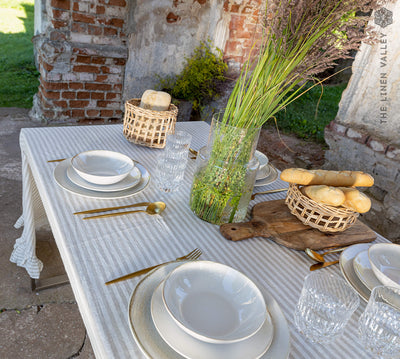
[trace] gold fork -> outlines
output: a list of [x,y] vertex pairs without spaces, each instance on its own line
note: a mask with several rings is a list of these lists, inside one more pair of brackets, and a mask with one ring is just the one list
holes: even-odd
[[155,265],[123,276],[114,279],[105,283],[107,285],[121,281],[135,277],[147,273],[156,268],[165,264],[182,261],[189,260],[195,260],[197,259],[201,256],[202,252],[199,248],[197,248],[192,251],[184,256],[176,258],[174,261],[171,261]]

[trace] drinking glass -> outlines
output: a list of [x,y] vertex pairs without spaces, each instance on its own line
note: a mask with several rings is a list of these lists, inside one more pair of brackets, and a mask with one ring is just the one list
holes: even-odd
[[359,297],[347,283],[340,277],[331,274],[314,272],[306,276],[300,297],[295,309],[294,315],[295,325],[298,331],[304,335],[309,340],[314,343],[325,344],[329,344],[341,336],[348,321],[359,305]]
[[359,319],[359,335],[365,349],[379,358],[390,359],[400,358],[400,289],[392,287],[378,286],[373,289],[367,306],[364,312]]
[[165,192],[175,192],[179,187],[183,179],[188,159],[188,152],[192,136],[188,133],[184,131],[175,131],[175,133],[168,135],[165,147],[162,154],[160,155],[158,159],[155,179],[159,189]]

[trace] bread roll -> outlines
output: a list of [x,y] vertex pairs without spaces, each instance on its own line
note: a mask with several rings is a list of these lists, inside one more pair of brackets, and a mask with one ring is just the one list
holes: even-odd
[[345,200],[342,205],[344,207],[360,213],[364,213],[369,211],[371,207],[371,201],[368,197],[368,196],[354,188],[342,187],[337,187],[341,190],[342,190],[345,196]]
[[374,180],[371,175],[358,171],[339,171],[317,170],[309,170],[298,168],[290,168],[282,171],[280,178],[284,181],[301,185],[323,185],[339,187],[350,187],[352,186],[369,187],[374,184]]
[[159,111],[167,111],[169,108],[171,101],[171,97],[168,93],[160,91],[150,90],[146,90],[143,94],[141,99],[140,106],[142,108],[150,110]]
[[301,188],[301,192],[316,202],[328,205],[337,207],[342,205],[345,200],[345,196],[342,190],[338,189],[339,188],[323,185],[313,185],[307,186]]

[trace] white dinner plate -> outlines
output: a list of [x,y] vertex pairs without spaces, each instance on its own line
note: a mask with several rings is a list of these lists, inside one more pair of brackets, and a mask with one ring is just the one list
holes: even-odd
[[70,180],[75,184],[83,188],[96,191],[105,192],[113,192],[125,190],[130,188],[138,184],[141,178],[141,173],[138,167],[136,165],[128,176],[123,179],[119,182],[113,184],[107,185],[100,185],[88,182],[84,179],[76,172],[72,166],[67,167],[67,175]]
[[[158,332],[153,322],[151,314],[151,303],[153,294],[156,289],[169,273],[181,263],[175,262],[163,266],[157,269],[142,279],[136,287],[132,295],[129,305],[128,313],[131,330],[136,341],[143,352],[148,358],[157,359],[161,358],[166,359],[177,359],[184,358],[168,345],[162,338]],[[290,338],[288,326],[285,318],[280,308],[272,296],[264,290],[261,289],[263,293],[267,307],[271,317],[274,332],[271,344],[268,350],[260,357],[263,359],[286,359],[289,355],[290,343]],[[230,353],[224,354],[218,359],[231,359]],[[245,354],[239,358],[248,358]],[[203,357],[208,358],[207,354]]]
[[359,278],[367,288],[371,291],[374,287],[382,285],[375,275],[372,269],[371,264],[369,260],[368,254],[368,250],[364,250],[357,255],[353,261],[353,265],[355,272]]
[[192,336],[179,327],[166,310],[162,297],[162,284],[160,284],[152,295],[151,312],[153,321],[162,338],[176,351],[186,358],[191,359],[219,359],[225,357],[231,359],[254,359],[259,358],[266,352],[272,341],[273,335],[273,327],[270,315],[267,314],[265,322],[255,334],[245,340],[233,343],[222,344],[220,343],[211,343],[203,341]]
[[277,170],[272,164],[268,164],[266,167],[269,169],[268,174],[265,178],[261,179],[255,181],[255,187],[260,186],[264,186],[269,184],[275,181],[278,177],[278,172]]
[[371,293],[370,289],[365,286],[359,278],[356,273],[354,269],[353,262],[354,258],[361,252],[369,248],[370,244],[366,243],[356,244],[351,246],[346,249],[341,253],[339,263],[341,271],[344,277],[349,284],[361,297],[363,299],[368,302]]
[[109,199],[122,198],[130,196],[136,194],[140,192],[146,188],[150,181],[150,175],[146,168],[140,164],[136,162],[135,165],[141,173],[141,178],[137,185],[128,189],[120,191],[112,192],[105,192],[95,191],[78,186],[69,179],[67,174],[67,170],[70,165],[70,159],[66,159],[58,164],[53,173],[56,183],[64,189],[72,193],[86,197],[92,198],[105,199]]

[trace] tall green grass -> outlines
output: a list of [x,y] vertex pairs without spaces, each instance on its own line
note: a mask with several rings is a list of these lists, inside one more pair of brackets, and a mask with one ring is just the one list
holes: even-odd
[[34,63],[33,46],[31,40],[34,30],[34,0],[0,0],[0,107],[17,107],[28,108],[32,106],[32,99],[37,90],[39,84],[37,71]]

